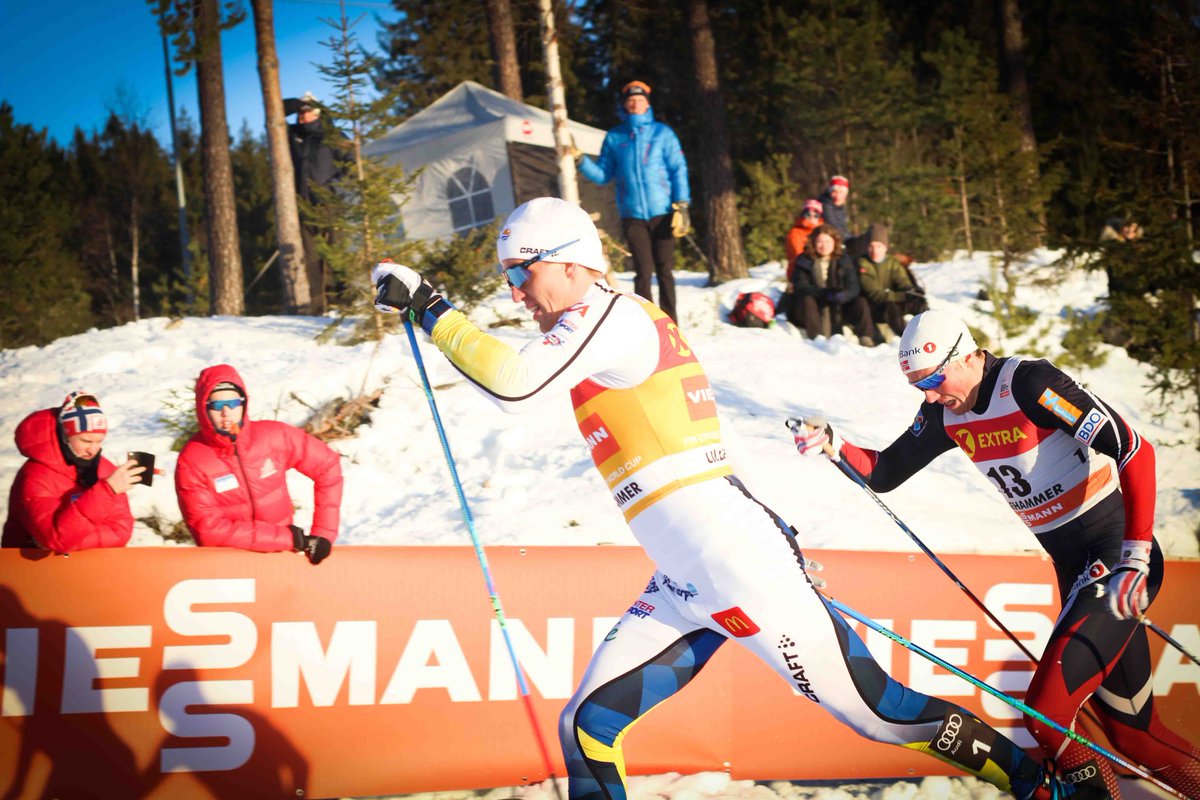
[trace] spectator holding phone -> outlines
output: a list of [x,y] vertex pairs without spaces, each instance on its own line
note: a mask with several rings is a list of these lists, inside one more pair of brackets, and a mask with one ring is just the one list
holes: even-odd
[[[339,456],[322,441],[292,425],[272,420],[251,420],[245,384],[234,367],[224,364],[205,368],[197,379],[195,393],[199,430],[189,440],[180,454],[175,472],[176,491],[185,522],[199,546],[225,546],[267,552],[294,550],[305,554],[313,565],[327,557],[337,536],[343,484]],[[286,485],[286,472],[295,468],[314,482],[314,513],[310,534],[293,524],[293,505]]]
[[9,497],[9,513],[4,525],[0,547],[39,547],[61,553],[101,547],[120,547],[126,545],[132,534],[133,520],[126,492],[141,481],[145,468],[132,459],[117,467],[100,453],[109,423],[95,395],[77,390],[69,394],[60,407],[34,411],[17,426],[14,438],[19,452],[28,459],[16,476]]

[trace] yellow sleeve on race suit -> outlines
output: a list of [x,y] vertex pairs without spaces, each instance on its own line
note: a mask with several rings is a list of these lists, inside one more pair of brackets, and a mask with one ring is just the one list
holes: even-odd
[[467,378],[504,411],[511,413],[526,413],[548,398],[565,393],[588,376],[612,386],[636,385],[653,371],[657,357],[654,325],[635,301],[598,285],[593,287],[581,302],[564,312],[556,326],[519,350],[478,329],[460,312],[452,309],[440,317],[432,332],[432,341]]

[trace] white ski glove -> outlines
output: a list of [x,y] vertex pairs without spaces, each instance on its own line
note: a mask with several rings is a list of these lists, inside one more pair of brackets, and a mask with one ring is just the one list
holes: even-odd
[[1148,586],[1149,563],[1152,543],[1148,541],[1124,540],[1122,544],[1122,558],[1117,562],[1107,580],[1106,589],[1109,610],[1117,619],[1128,620],[1138,620],[1149,604]]
[[834,462],[840,461],[840,450],[844,441],[820,415],[803,418],[789,418],[785,423],[792,432],[797,450],[803,456],[815,456],[823,453]]

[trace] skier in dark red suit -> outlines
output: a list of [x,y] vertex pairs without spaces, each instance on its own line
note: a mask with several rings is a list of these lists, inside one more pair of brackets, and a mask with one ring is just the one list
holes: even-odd
[[[913,317],[900,340],[900,366],[910,384],[926,397],[909,429],[884,451],[865,450],[842,440],[823,419],[809,418],[796,428],[797,449],[806,455],[822,453],[828,443],[835,459],[846,459],[877,493],[893,490],[941,454],[957,446],[991,482],[1053,560],[1063,607],[1030,685],[1027,704],[1068,729],[1084,703],[1092,696],[1103,727],[1115,748],[1188,797],[1200,797],[1200,751],[1161,724],[1153,706],[1152,671],[1147,634],[1139,618],[1158,593],[1163,577],[1163,555],[1152,534],[1156,487],[1154,450],[1112,407],[1047,361],[998,357],[978,348],[967,326],[951,314],[933,309]],[[1089,749],[1030,717],[1025,725],[1070,784],[1104,786],[1115,798],[1120,796],[1110,765]]]
[[125,546],[132,534],[133,520],[126,492],[140,481],[145,468],[132,459],[117,467],[100,453],[108,428],[107,419],[95,396],[84,392],[72,392],[60,407],[43,409],[32,413],[19,424],[14,437],[19,452],[28,459],[16,476],[9,497],[9,513],[3,528],[2,547],[39,547],[62,553],[94,548]]
[[[273,420],[250,420],[244,383],[234,367],[222,364],[204,369],[197,380],[195,394],[199,428],[182,450],[175,471],[176,489],[183,517],[198,545],[233,547],[258,551],[302,551],[314,565],[327,557],[337,536],[343,484],[339,456],[319,439],[291,425]],[[285,483],[288,469],[296,469],[314,481],[314,514],[309,535],[293,523],[293,505]]]

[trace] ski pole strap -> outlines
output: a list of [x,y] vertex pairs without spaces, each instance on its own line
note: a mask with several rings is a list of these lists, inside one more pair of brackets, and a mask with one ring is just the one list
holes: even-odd
[[862,623],[871,629],[938,665],[986,692],[1108,759],[1114,763],[1151,782],[1178,798],[1189,800],[1186,796],[1155,777],[1148,771],[1052,720],[1023,702],[993,687],[889,629],[832,597],[823,594],[828,603],[836,610]]

